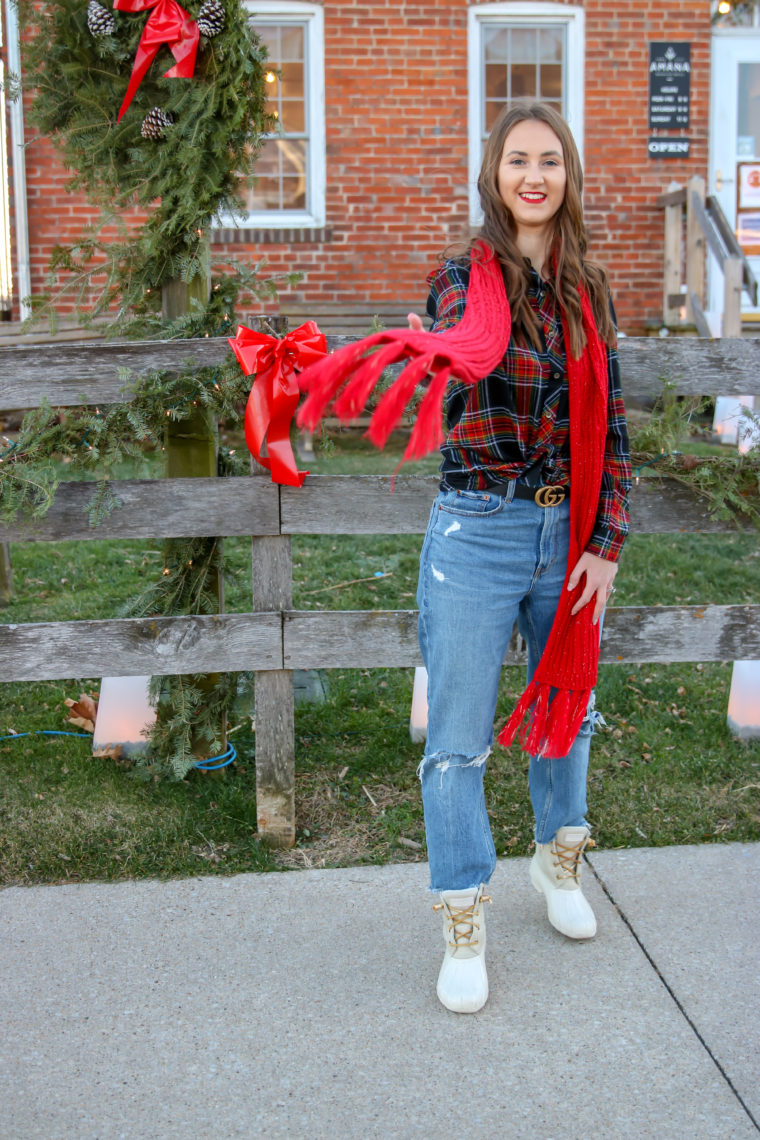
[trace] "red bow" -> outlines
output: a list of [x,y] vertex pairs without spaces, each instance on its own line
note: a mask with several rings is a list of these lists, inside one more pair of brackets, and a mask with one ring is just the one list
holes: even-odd
[[[256,375],[247,403],[244,422],[246,443],[253,457],[271,472],[273,482],[301,487],[307,472],[298,472],[290,443],[290,425],[301,394],[295,374],[327,354],[325,338],[314,321],[307,321],[281,339],[238,326],[236,336],[228,340],[245,375]],[[262,457],[262,447],[266,436],[268,457]]]
[[128,88],[117,118],[117,123],[126,111],[160,47],[166,43],[177,62],[171,69],[164,73],[164,77],[192,77],[200,34],[196,21],[174,0],[114,0],[113,9],[131,12],[137,12],[154,9],[147,21],[138,45]]

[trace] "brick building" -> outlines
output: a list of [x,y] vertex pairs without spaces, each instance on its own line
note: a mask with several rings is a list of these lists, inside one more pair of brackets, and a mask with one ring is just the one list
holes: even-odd
[[[281,295],[282,311],[324,317],[351,309],[395,315],[425,305],[425,276],[447,244],[463,235],[478,221],[474,185],[483,139],[500,106],[510,99],[536,96],[554,103],[570,122],[582,153],[586,180],[585,203],[594,256],[608,267],[622,330],[632,334],[656,328],[662,320],[663,217],[655,199],[671,185],[698,174],[719,197],[732,224],[739,225],[737,175],[760,164],[760,20],[750,4],[714,23],[712,0],[665,0],[653,6],[630,0],[585,0],[584,4],[531,0],[473,3],[463,0],[328,0],[251,0],[251,19],[269,45],[271,97],[282,132],[264,145],[254,186],[247,190],[249,216],[241,226],[221,217],[212,235],[214,259],[267,257],[270,270],[302,269],[304,281]],[[0,208],[0,243],[6,251],[0,298],[12,320],[19,318],[19,296],[40,289],[52,245],[75,237],[92,214],[86,202],[63,189],[66,178],[47,142],[33,140],[25,151],[25,182],[19,175],[20,114],[9,105],[4,112],[7,200]],[[759,233],[760,212],[750,191],[740,212],[744,235]],[[4,50],[12,53],[14,32],[10,0],[5,0]],[[677,76],[671,85],[650,70],[669,66]],[[677,122],[688,107],[688,123]]]

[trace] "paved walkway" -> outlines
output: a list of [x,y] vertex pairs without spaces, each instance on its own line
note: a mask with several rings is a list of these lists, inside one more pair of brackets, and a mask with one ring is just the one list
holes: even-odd
[[570,943],[549,927],[522,858],[501,862],[492,882],[493,905],[488,911],[491,999],[477,1016],[456,1016],[439,1006],[433,990],[442,948],[438,917],[430,912],[423,866],[405,865],[158,882],[9,889],[1,893],[0,1137],[4,1140],[224,1140],[235,1137],[413,1140],[700,1140],[757,1139],[760,1131],[760,922],[758,900],[760,844],[593,852],[585,883],[599,920],[599,935],[590,943]]

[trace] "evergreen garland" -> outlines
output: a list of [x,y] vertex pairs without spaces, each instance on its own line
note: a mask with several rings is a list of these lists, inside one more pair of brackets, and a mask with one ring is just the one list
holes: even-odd
[[[15,442],[0,438],[0,518],[10,523],[19,513],[40,518],[52,504],[64,460],[67,471],[93,478],[93,494],[86,509],[92,527],[120,505],[112,486],[114,468],[127,460],[142,460],[146,449],[161,450],[167,418],[186,421],[202,406],[233,429],[242,429],[242,415],[250,384],[230,352],[219,365],[198,368],[190,364],[175,373],[153,370],[139,376],[123,372],[124,387],[133,397],[130,401],[101,408],[86,406],[54,410],[46,403],[26,414]],[[148,753],[135,758],[135,774],[147,778],[181,779],[196,765],[195,747],[199,739],[208,743],[208,756],[220,752],[220,729],[240,691],[251,686],[252,674],[225,673],[158,676],[151,680],[151,694],[159,714],[150,734]],[[222,543],[215,537],[166,540],[164,544],[165,569],[161,577],[125,607],[122,616],[172,616],[216,612],[216,576],[225,572]],[[135,313],[124,320],[142,336],[150,334],[183,339],[188,336],[225,335],[234,330],[236,301],[241,290],[271,295],[277,283],[256,277],[260,265],[214,282],[209,302],[169,325],[153,313]],[[221,448],[218,459],[219,476],[251,474],[246,452],[237,454]]]
[[[54,248],[45,294],[32,298],[33,313],[47,312],[55,329],[59,303],[73,297],[84,325],[107,314],[107,334],[141,339],[230,335],[234,331],[236,306],[241,297],[276,298],[277,281],[261,277],[262,262],[252,268],[236,265],[214,282],[207,303],[193,302],[188,313],[169,323],[162,318],[162,286],[171,281],[209,278],[209,254],[205,231],[219,212],[238,214],[240,181],[251,176],[261,137],[275,125],[266,112],[265,53],[240,0],[192,0],[189,12],[201,34],[192,77],[167,79],[163,73],[176,63],[166,44],[160,48],[120,121],[116,121],[131,77],[137,47],[151,12],[112,11],[95,0],[18,0],[24,43],[24,74],[36,91],[29,120],[52,141],[71,174],[68,189],[84,192],[101,211],[100,219],[71,244]],[[92,526],[119,505],[110,483],[115,464],[162,446],[166,419],[187,420],[201,405],[233,427],[239,425],[249,385],[231,356],[218,368],[184,368],[180,373],[152,372],[132,380],[133,401],[100,409],[84,407],[59,411],[44,405],[26,416],[17,441],[0,444],[0,516],[11,520],[20,510],[37,517],[47,510],[55,494],[61,458],[70,461],[69,471],[97,476],[88,511]],[[220,729],[241,683],[237,674],[153,678],[151,691],[159,713],[141,769],[147,774],[182,778],[194,764],[198,740],[218,749]],[[213,538],[166,542],[164,576],[129,606],[129,612],[166,615],[211,612],[216,606],[214,584],[224,565],[219,541]],[[144,209],[148,219],[140,226],[127,224],[122,215],[130,206]],[[232,455],[220,454],[220,473],[238,473]],[[288,273],[282,278],[293,284],[301,275]]]
[[[91,236],[78,251],[103,255],[110,264],[104,271],[119,288],[108,293],[109,304],[118,296],[122,309],[151,297],[153,310],[160,308],[160,285],[171,279],[191,280],[206,271],[203,232],[219,211],[240,214],[240,179],[250,177],[262,135],[274,126],[266,112],[265,51],[240,0],[215,0],[201,24],[208,31],[222,23],[214,37],[201,36],[192,78],[165,78],[163,74],[175,62],[166,46],[161,47],[120,122],[116,119],[128,85],[140,36],[150,13],[110,12],[84,0],[50,0],[40,7],[31,0],[19,0],[20,19],[24,30],[24,67],[35,94],[29,120],[54,142],[65,166],[73,172],[68,188],[81,191],[106,210],[104,222],[131,205],[149,209],[148,219],[137,234],[128,234],[122,242],[105,243]],[[158,108],[164,132],[155,140],[142,138],[141,126]],[[54,269],[71,269],[63,253]],[[196,19],[202,6],[194,0],[189,14]]]

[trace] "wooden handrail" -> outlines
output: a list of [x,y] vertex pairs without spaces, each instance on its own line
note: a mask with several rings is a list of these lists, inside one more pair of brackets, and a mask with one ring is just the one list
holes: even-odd
[[[758,283],[716,196],[704,194],[704,180],[692,177],[687,187],[674,187],[657,197],[655,205],[665,211],[663,316],[666,326],[677,326],[683,323],[680,316],[681,306],[686,305],[700,337],[707,338],[712,336],[702,308],[702,296],[704,281],[704,248],[705,241],[724,275],[725,283],[722,337],[741,336],[741,291],[746,292],[753,306],[758,304]],[[684,207],[687,221],[686,254],[686,290],[681,289],[681,245]]]

